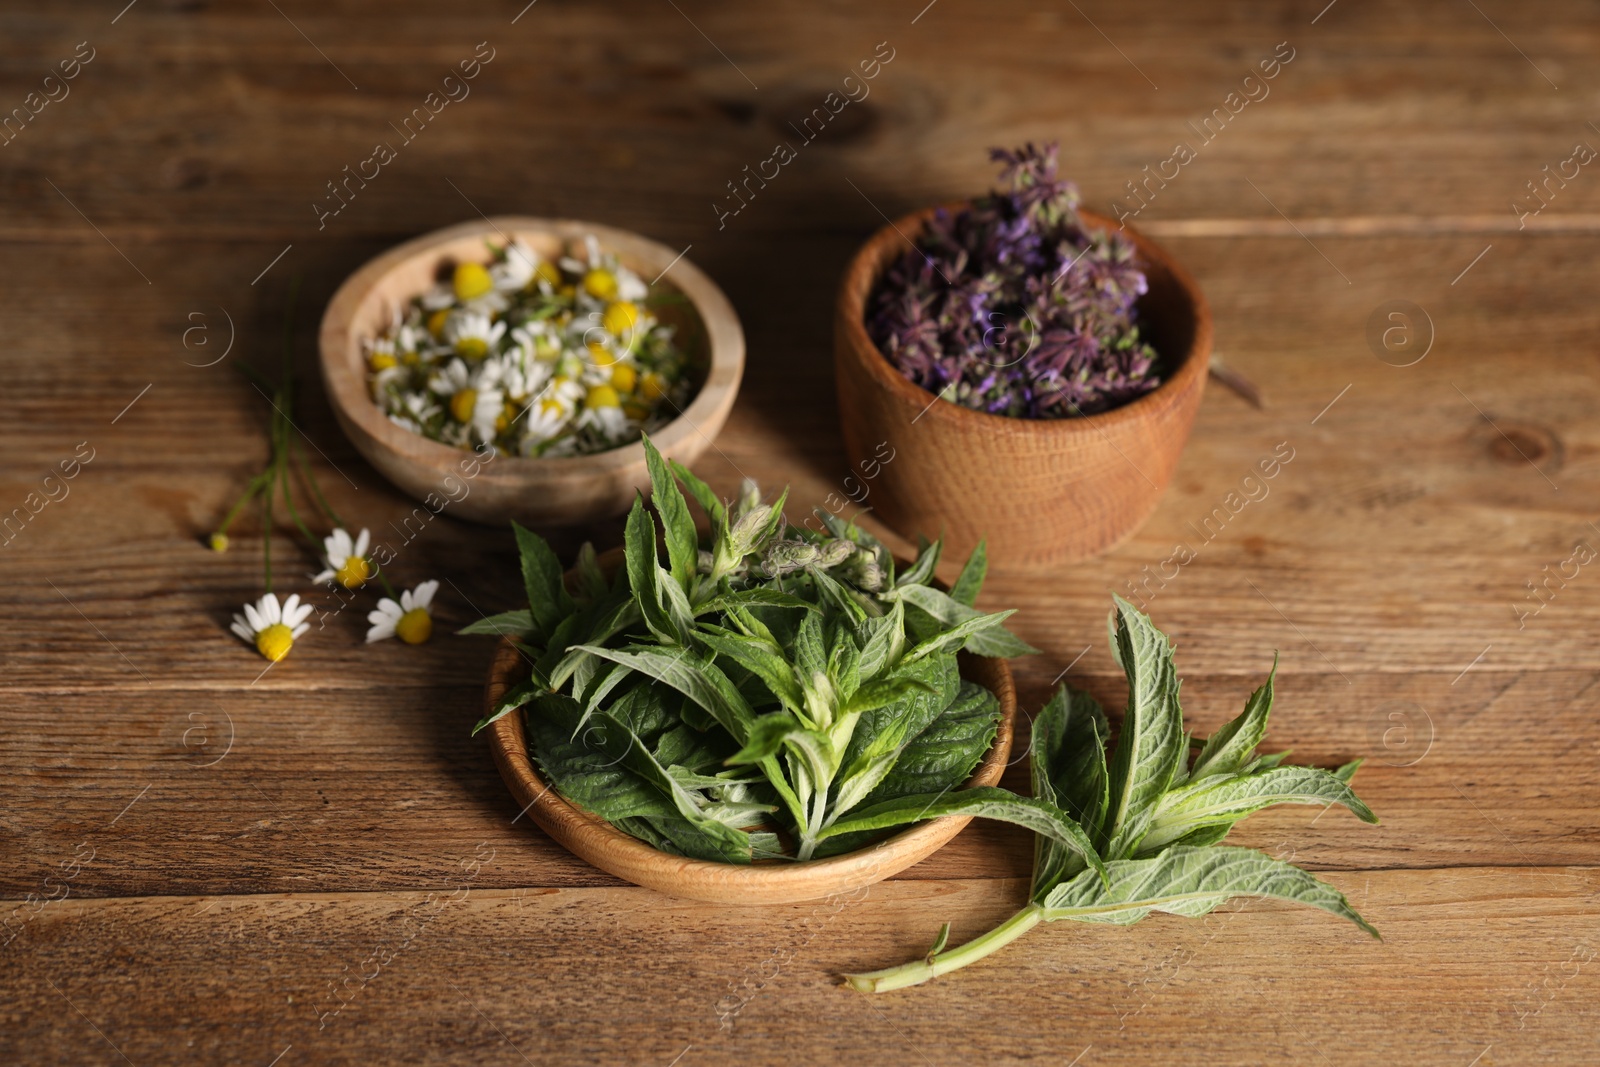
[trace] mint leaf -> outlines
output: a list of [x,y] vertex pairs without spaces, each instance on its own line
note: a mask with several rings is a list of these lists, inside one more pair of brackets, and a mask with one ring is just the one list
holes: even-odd
[[1164,634],[1127,601],[1117,597],[1116,647],[1128,681],[1128,699],[1115,754],[1109,768],[1109,804],[1100,840],[1104,854],[1113,858],[1128,854],[1144,834],[1158,803],[1187,754],[1171,648]]
[[1230,774],[1238,771],[1248,763],[1264,736],[1274,697],[1274,681],[1278,663],[1275,655],[1272,669],[1266,682],[1252,693],[1242,713],[1211,736],[1206,742],[1194,764],[1189,778],[1198,779],[1217,774]]
[[1151,859],[1108,861],[1105,881],[1083,874],[1051,891],[1042,905],[1046,922],[1063,919],[1123,925],[1137,922],[1154,910],[1189,917],[1203,916],[1233,897],[1261,897],[1285,900],[1317,907],[1351,921],[1377,939],[1379,933],[1350,907],[1344,895],[1304,870],[1251,849],[1217,846],[1198,848],[1176,846]]
[[565,587],[562,567],[548,543],[541,537],[512,521],[513,530],[519,553],[521,568],[535,636],[542,639],[552,633],[561,621],[572,613],[574,605]]
[[671,471],[647,435],[642,437],[652,489],[652,503],[661,520],[668,556],[671,576],[683,592],[689,593],[697,573],[698,535],[686,502]]

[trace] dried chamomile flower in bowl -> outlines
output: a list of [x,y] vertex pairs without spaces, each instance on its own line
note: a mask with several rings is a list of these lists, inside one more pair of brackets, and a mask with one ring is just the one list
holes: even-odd
[[641,439],[647,432],[664,452],[687,465],[707,447],[731,408],[742,373],[745,346],[739,321],[721,290],[677,251],[634,234],[584,222],[503,216],[448,228],[391,249],[352,274],[331,300],[320,332],[322,369],[336,413],[350,440],[381,472],[435,513],[445,510],[478,522],[577,523],[622,513],[649,481]]

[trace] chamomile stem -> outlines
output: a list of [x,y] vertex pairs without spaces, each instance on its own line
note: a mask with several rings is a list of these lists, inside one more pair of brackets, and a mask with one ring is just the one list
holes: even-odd
[[304,451],[299,445],[298,437],[291,437],[290,444],[303,476],[318,507],[336,526],[347,528],[326,499],[319,486],[306,458]]
[[389,597],[398,603],[400,599],[394,588],[381,568],[375,568],[376,576],[382,585]]
[[267,490],[263,495],[264,534],[263,539],[264,567],[264,592],[272,593],[272,572],[271,543],[273,531],[273,494],[269,481]]
[[261,489],[269,480],[267,472],[263,472],[250,480],[242,494],[226,514],[215,532],[225,534],[242,509]]
[[276,483],[281,490],[284,503],[291,518],[295,525],[311,544],[316,545],[317,539],[302,520],[293,502],[286,454],[281,456],[277,465]]
[[1040,905],[1032,903],[993,930],[956,948],[891,968],[862,974],[845,975],[846,983],[858,991],[880,993],[917,985],[980,960],[1022,936],[1043,920],[1044,912]]

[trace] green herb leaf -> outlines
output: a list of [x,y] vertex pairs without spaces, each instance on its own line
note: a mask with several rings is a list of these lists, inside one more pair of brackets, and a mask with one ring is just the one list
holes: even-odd
[[1109,766],[1109,803],[1102,838],[1104,855],[1115,858],[1130,854],[1144,834],[1159,802],[1187,753],[1178,696],[1179,686],[1167,637],[1127,601],[1117,597],[1117,647],[1128,681],[1128,701],[1114,758]]
[[689,698],[713,717],[741,746],[746,743],[756,715],[737,688],[714,663],[686,649],[675,651],[638,645],[623,649],[611,649],[598,646],[579,646],[598,656],[620,664],[672,687]]
[[[905,601],[931,616],[944,632],[968,624],[963,631],[963,647],[968,651],[981,655],[1008,658],[1039,651],[1004,629],[1001,624],[1013,611],[986,615],[940,591],[924,585],[901,584],[892,591],[891,598]],[[938,639],[936,635],[924,639],[924,643]]]
[[592,543],[585,541],[580,548],[575,566],[578,582],[578,594],[588,601],[602,601],[610,590]]
[[1054,806],[995,787],[978,787],[931,795],[921,794],[902,797],[862,809],[837,821],[821,833],[824,838],[846,833],[883,829],[950,815],[972,815],[1020,825],[1051,838],[1077,853],[1096,870],[1104,870],[1104,865],[1087,837],[1077,824]]
[[1154,910],[1193,918],[1206,914],[1233,897],[1271,897],[1317,907],[1351,921],[1376,938],[1380,935],[1348,903],[1342,893],[1303,870],[1250,849],[1217,846],[1198,848],[1176,846],[1151,859],[1114,860],[1106,864],[1106,882],[1082,874],[1051,892],[1044,903],[1046,921],[1063,919],[1124,925],[1139,921]]
[[667,549],[671,576],[685,595],[691,588],[697,571],[698,535],[686,502],[668,466],[646,434],[642,438],[652,489],[652,503],[661,520]]
[[513,521],[512,525],[519,553],[525,589],[536,636],[543,638],[552,633],[560,621],[572,613],[574,605],[565,587],[562,567],[549,545],[543,538]]
[[956,581],[950,591],[951,598],[969,607],[974,607],[986,576],[987,568],[986,542],[980,540],[969,557]]
[[546,691],[545,687],[536,679],[531,679],[513,686],[504,693],[491,714],[479,721],[470,732],[475,736],[489,725],[515,710],[523,706],[536,696]]
[[486,617],[456,631],[460,635],[502,635],[527,636],[534,634],[535,626],[531,612],[527,610],[514,610]]
[[943,789],[959,787],[966,782],[992,745],[999,725],[1000,705],[998,698],[986,688],[973,682],[962,681],[957,696],[926,727],[906,739],[896,754],[891,769],[866,800],[874,802],[917,793],[936,793]]
[[645,507],[643,497],[637,495],[625,525],[625,562],[634,600],[648,629],[664,645],[681,645],[677,627],[666,606],[656,548],[656,525]]
[[698,639],[719,656],[729,659],[757,676],[789,712],[804,713],[805,698],[794,671],[782,649],[769,638],[745,635],[721,628],[702,624],[697,632]]
[[915,563],[902,574],[898,582],[902,585],[913,584],[930,585],[933,579],[941,551],[941,541],[935,541],[924,545]]
[[1377,823],[1377,818],[1336,773],[1315,768],[1290,766],[1270,769],[1253,775],[1241,777],[1208,776],[1188,788],[1167,794],[1162,800],[1149,829],[1139,846],[1139,854],[1148,854],[1178,840],[1203,827],[1218,825],[1229,826],[1250,814],[1276,804],[1342,804],[1367,823]]
[[1247,764],[1264,736],[1274,697],[1274,683],[1277,661],[1275,655],[1272,669],[1265,683],[1253,692],[1241,714],[1210,736],[1198,756],[1190,773],[1190,778],[1196,780],[1213,775],[1235,773]]

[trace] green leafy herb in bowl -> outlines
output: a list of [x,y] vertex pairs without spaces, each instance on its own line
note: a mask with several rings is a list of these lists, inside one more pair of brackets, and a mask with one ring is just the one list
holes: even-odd
[[[958,651],[999,658],[1033,651],[1003,626],[1012,612],[982,613],[973,606],[987,566],[980,548],[947,593],[933,582],[941,548],[933,542],[905,569],[868,533],[824,513],[824,534],[787,524],[782,497],[769,505],[749,482],[739,500],[726,504],[685,468],[664,460],[645,439],[653,489],[651,509],[639,498],[627,520],[623,563],[610,576],[589,546],[581,552],[570,585],[546,542],[517,527],[530,608],[488,618],[464,632],[506,635],[526,660],[527,680],[506,690],[477,730],[522,709],[532,758],[559,795],[663,854],[727,864],[815,860],[863,848],[884,830],[951,815],[984,816],[1030,827],[1097,868],[1099,860],[1079,825],[1054,806],[992,787],[961,788],[994,740],[1001,711],[995,693],[962,677]],[[679,482],[706,513],[711,533],[703,546]]]

